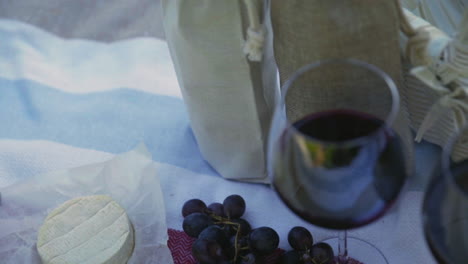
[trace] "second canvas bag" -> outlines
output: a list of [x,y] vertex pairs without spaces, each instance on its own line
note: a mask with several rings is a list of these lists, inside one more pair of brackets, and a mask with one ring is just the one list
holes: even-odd
[[[405,102],[404,86],[402,62],[399,41],[400,28],[408,26],[402,14],[398,1],[380,0],[299,0],[293,1],[271,0],[271,15],[274,39],[274,53],[282,84],[299,68],[310,63],[333,58],[354,58],[375,65],[384,71],[394,80],[398,87],[402,98],[399,113],[393,127],[402,139],[408,165],[408,172],[412,170],[413,139],[409,126],[409,120]],[[323,109],[338,108],[347,99],[342,97],[342,90],[351,85],[361,87],[360,92],[353,95],[358,97],[367,98],[366,94],[373,93],[373,85],[371,80],[364,80],[360,77],[356,78],[355,82],[346,84],[334,83],[333,75],[340,76],[338,70],[325,76],[321,76],[309,72],[305,77],[301,79],[300,88],[294,89],[294,93],[287,96],[286,103],[288,117],[293,122],[302,117],[295,115],[296,109],[307,106],[309,111],[319,111]],[[391,104],[391,96],[387,94],[379,94],[371,101],[363,102],[363,108],[367,108],[371,111],[382,112]],[[301,89],[316,89],[316,96],[304,98]]]

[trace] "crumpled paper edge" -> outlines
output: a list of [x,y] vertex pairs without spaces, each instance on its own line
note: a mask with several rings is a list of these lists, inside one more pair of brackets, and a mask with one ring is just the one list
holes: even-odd
[[[19,249],[14,255],[23,256],[23,262],[33,264],[40,263],[36,248],[37,231],[46,215],[57,206],[70,198],[88,195],[101,194],[106,194],[111,196],[125,208],[135,228],[136,242],[134,253],[128,263],[163,263],[172,264],[173,260],[167,244],[168,239],[166,217],[163,196],[155,165],[148,150],[144,144],[140,144],[136,148],[129,152],[117,155],[107,161],[82,166],[66,170],[53,172],[33,177],[27,180],[2,189],[3,206],[0,207],[6,210],[12,197],[15,203],[30,209],[16,213],[16,216],[9,219],[7,213],[0,211],[0,227],[10,226],[11,228],[0,230],[0,256],[2,255],[1,240],[13,233],[27,244]],[[45,199],[32,199],[28,200],[28,196],[24,196],[24,191],[29,189],[38,192],[44,192]],[[132,202],[149,205],[149,208],[132,208]],[[81,184],[90,188],[73,188]],[[53,204],[49,201],[56,197],[60,197]],[[40,208],[39,213],[30,208]],[[111,187],[111,195],[105,191]],[[17,263],[15,258],[10,263]],[[148,226],[141,226],[150,222]],[[127,190],[133,190],[129,194]],[[95,185],[97,180],[100,184]],[[21,219],[19,222],[14,219]]]

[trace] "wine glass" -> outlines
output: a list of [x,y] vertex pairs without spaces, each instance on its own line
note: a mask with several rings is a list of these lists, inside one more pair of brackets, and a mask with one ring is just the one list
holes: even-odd
[[268,170],[273,187],[281,199],[293,212],[314,225],[337,230],[341,230],[338,241],[338,263],[348,263],[348,248],[350,257],[365,263],[388,263],[385,257],[375,246],[361,239],[349,239],[345,230],[366,225],[380,218],[396,200],[405,182],[407,175],[404,156],[399,136],[391,129],[399,110],[399,94],[394,82],[387,74],[375,66],[353,59],[330,59],[309,64],[296,71],[283,85],[281,97],[277,103],[270,130],[268,149]]
[[463,144],[468,144],[468,127],[467,127],[451,138],[442,151],[440,165],[434,172],[433,178],[426,191],[423,206],[423,221],[425,237],[432,252],[439,263],[448,264],[466,264],[468,261],[468,160],[465,153],[461,153],[456,149]]

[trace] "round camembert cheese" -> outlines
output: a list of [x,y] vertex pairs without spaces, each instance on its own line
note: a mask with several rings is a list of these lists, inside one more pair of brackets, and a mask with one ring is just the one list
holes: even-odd
[[134,247],[134,233],[133,228],[126,213],[123,208],[108,196],[100,195],[76,198],[68,201],[58,207],[49,214],[40,228],[38,234],[37,248],[43,264],[126,264],[131,255]]

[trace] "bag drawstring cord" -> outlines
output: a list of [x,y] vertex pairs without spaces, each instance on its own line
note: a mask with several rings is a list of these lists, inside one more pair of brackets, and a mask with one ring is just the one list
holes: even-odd
[[248,15],[249,22],[249,26],[246,33],[246,38],[243,49],[244,53],[250,61],[261,61],[263,56],[263,48],[265,40],[266,32],[265,28],[260,22],[260,16],[258,8],[256,4],[256,0],[244,0],[246,7]]

